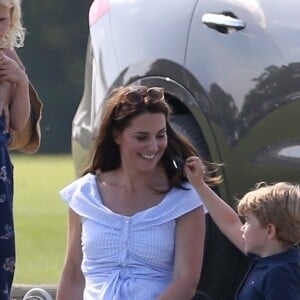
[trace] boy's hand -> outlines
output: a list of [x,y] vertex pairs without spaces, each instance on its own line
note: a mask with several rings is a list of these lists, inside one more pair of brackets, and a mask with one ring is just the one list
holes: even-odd
[[194,186],[199,185],[197,186],[204,184],[205,182],[204,178],[206,173],[206,168],[204,164],[200,158],[196,156],[192,156],[188,158],[187,159],[184,167],[185,173],[188,179]]

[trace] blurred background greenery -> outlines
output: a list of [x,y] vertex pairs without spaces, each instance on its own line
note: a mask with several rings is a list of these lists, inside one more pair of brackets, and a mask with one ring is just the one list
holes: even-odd
[[44,105],[41,127],[42,133],[42,142],[38,154],[30,155],[24,155],[17,152],[12,152],[12,159],[15,166],[15,192],[14,203],[17,250],[17,263],[14,283],[39,284],[57,283],[62,268],[66,245],[67,207],[59,196],[59,190],[75,179],[75,174],[71,154],[71,131],[72,119],[82,94],[86,47],[88,36],[88,10],[92,1],[70,0],[53,1],[49,0],[22,1],[23,20],[27,33],[24,47],[16,50],[25,65],[29,78],[35,87]]
[[17,256],[16,272],[14,283],[39,284],[46,284],[57,283],[62,269],[66,246],[67,210],[67,206],[59,195],[59,190],[75,179],[72,159],[70,155],[37,155],[33,156],[25,155],[12,155],[12,160],[15,167],[15,191],[14,204]]
[[40,97],[44,104],[42,124],[42,129],[43,135],[40,153],[69,153],[71,148],[71,124],[74,113],[82,95],[86,45],[88,36],[88,11],[91,1],[73,0],[62,0],[58,1],[48,0],[30,0],[22,1],[23,19],[24,26],[27,30],[27,33],[24,47],[17,49],[17,52],[25,65],[28,75],[38,92]]

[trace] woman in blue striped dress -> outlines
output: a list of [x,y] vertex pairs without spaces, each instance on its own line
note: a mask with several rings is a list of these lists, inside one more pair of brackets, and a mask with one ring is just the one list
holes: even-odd
[[[57,293],[57,300],[97,299],[102,300],[190,300],[195,295],[202,265],[205,228],[205,210],[200,197],[188,182],[182,167],[185,158],[197,152],[192,145],[174,131],[169,124],[170,109],[166,101],[163,89],[156,87],[135,86],[123,87],[113,91],[103,109],[99,133],[96,139],[90,163],[82,176],[59,192],[69,207],[69,228],[67,253],[63,270]],[[210,183],[217,183],[219,178],[209,178]]]

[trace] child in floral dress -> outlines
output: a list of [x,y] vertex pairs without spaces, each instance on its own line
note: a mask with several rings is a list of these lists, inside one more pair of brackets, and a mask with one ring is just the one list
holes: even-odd
[[[21,9],[19,0],[0,0],[0,103],[0,300],[10,300],[10,292],[13,280],[15,265],[15,241],[13,215],[13,166],[10,159],[9,150],[9,146],[12,141],[13,132],[19,135],[25,128],[29,128],[27,124],[31,122],[30,92],[32,88],[29,83],[28,78],[22,65],[15,52],[14,47],[18,47],[23,46],[25,32],[21,22]],[[16,144],[14,148],[18,148]]]

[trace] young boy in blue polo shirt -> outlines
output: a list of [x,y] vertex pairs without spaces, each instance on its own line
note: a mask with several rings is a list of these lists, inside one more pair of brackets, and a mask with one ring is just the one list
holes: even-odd
[[[247,193],[238,203],[238,214],[228,205],[205,183],[204,179],[206,168],[199,157],[191,157],[186,160],[185,169],[187,177],[197,190],[213,220],[220,229],[234,245],[251,258],[251,265],[236,294],[236,300],[300,300],[300,250],[296,246],[300,241],[300,186],[282,182],[273,185],[259,184],[254,191]],[[241,223],[238,215],[245,217],[245,224]]]

